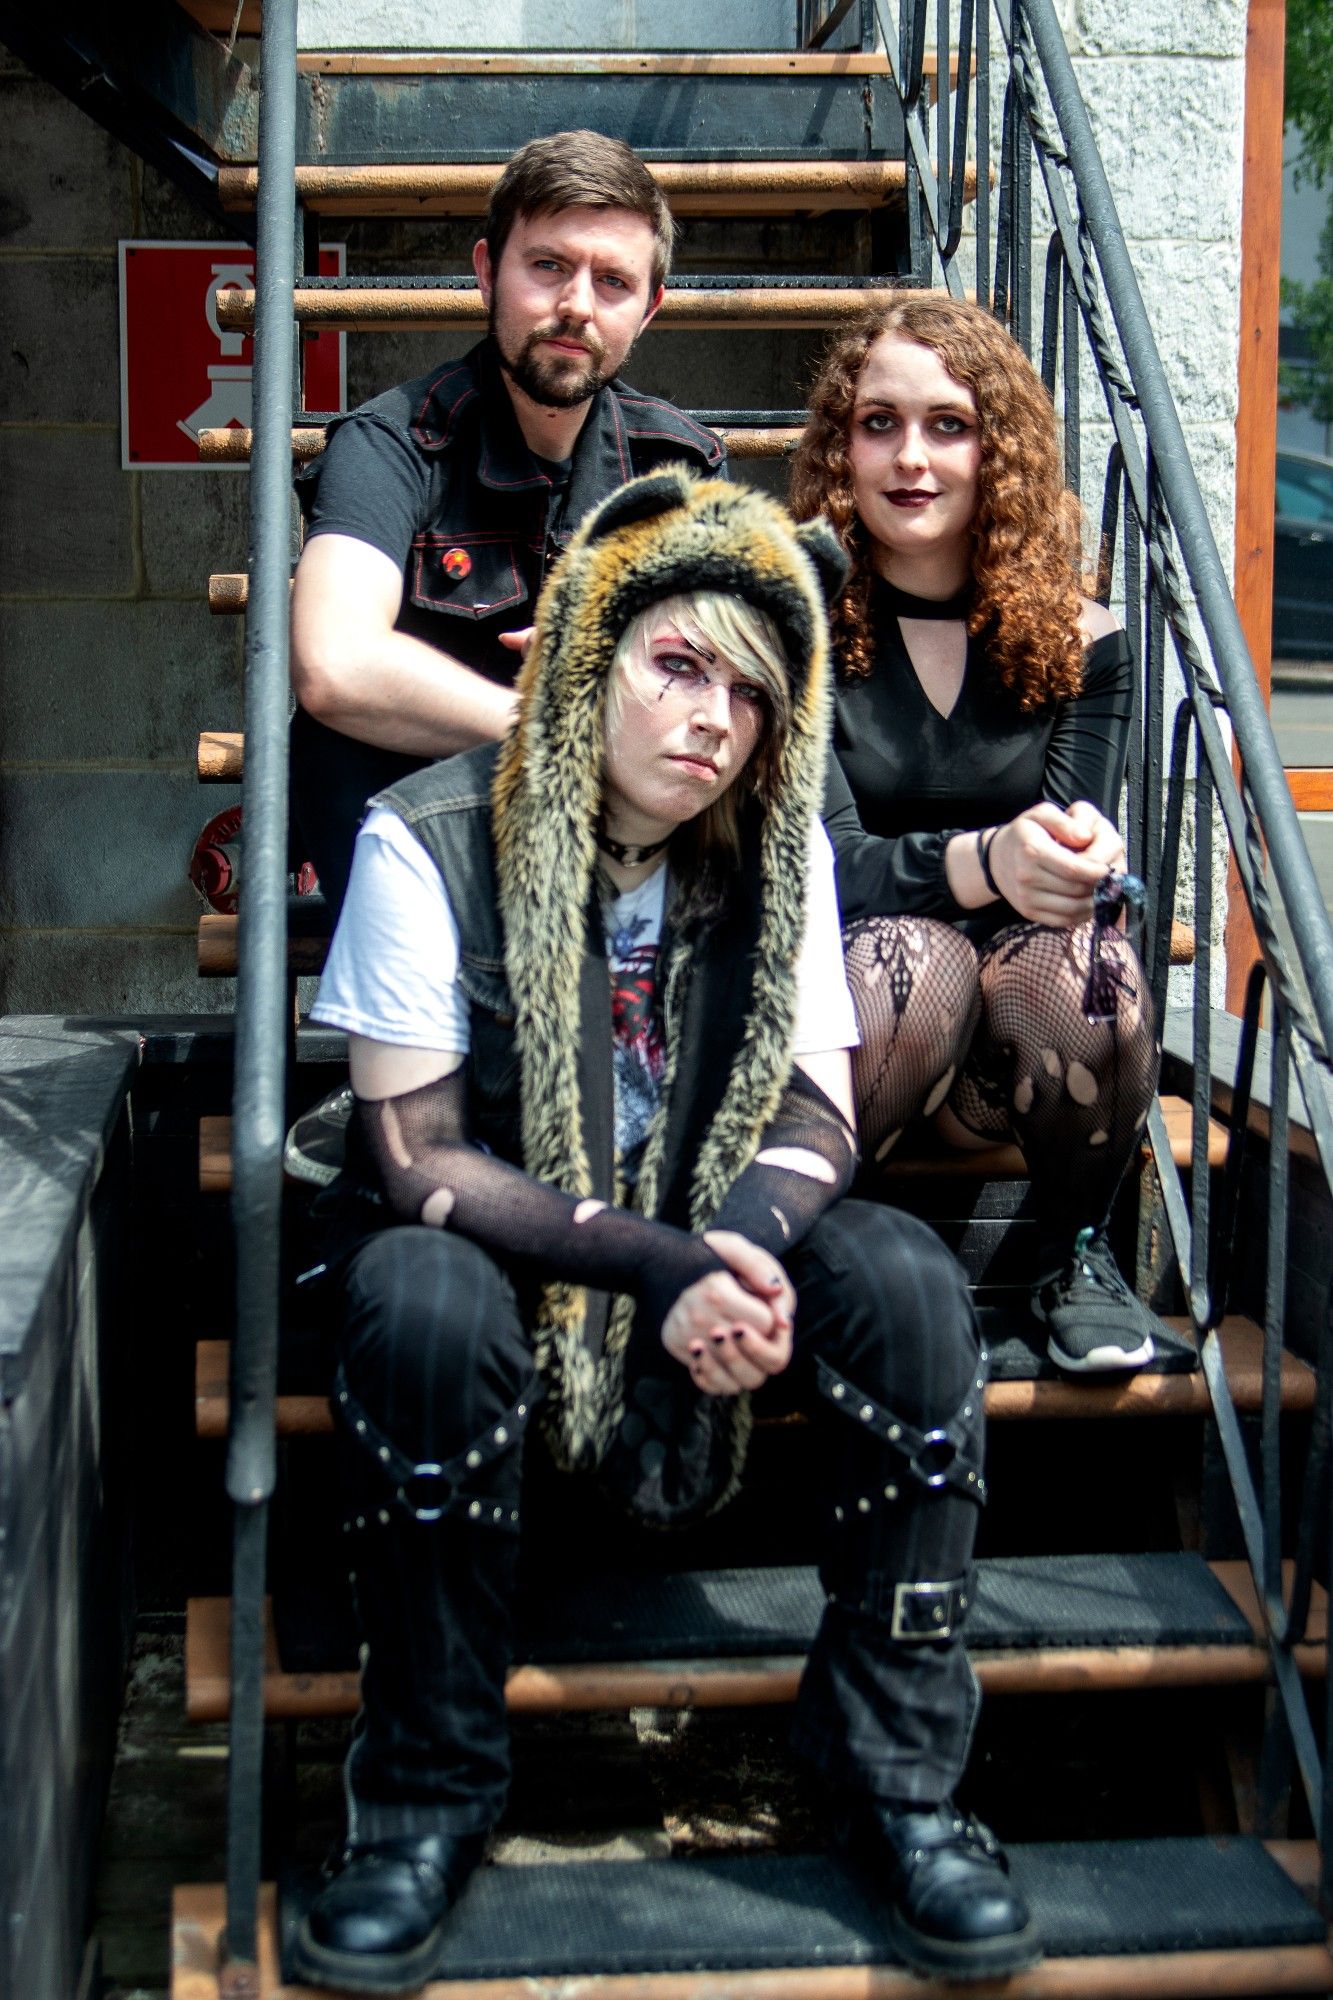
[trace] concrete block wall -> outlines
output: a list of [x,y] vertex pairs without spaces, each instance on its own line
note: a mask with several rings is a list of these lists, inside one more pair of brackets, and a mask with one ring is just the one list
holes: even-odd
[[127,472],[120,470],[117,239],[226,236],[63,97],[0,50],[0,308],[6,329],[0,365],[0,1012],[132,1013],[229,1008],[231,982],[199,982],[193,972],[197,900],[184,872],[198,828],[234,795],[196,785],[194,743],[200,726],[240,727],[241,621],[211,619],[204,598],[209,570],[245,566],[247,477],[235,471]]

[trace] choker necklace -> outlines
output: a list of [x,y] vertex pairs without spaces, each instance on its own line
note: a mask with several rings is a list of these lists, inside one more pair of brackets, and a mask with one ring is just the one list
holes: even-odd
[[950,598],[944,599],[923,598],[906,592],[885,578],[879,577],[876,582],[887,607],[895,616],[925,620],[966,620],[971,610],[972,593],[970,585]]
[[668,835],[657,842],[645,845],[634,845],[617,842],[599,828],[594,835],[596,847],[622,866],[632,867],[637,866],[663,851],[669,844],[672,834]]

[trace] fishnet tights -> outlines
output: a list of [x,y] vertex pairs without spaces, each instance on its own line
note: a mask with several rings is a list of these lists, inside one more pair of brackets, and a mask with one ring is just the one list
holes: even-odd
[[1155,1090],[1159,1054],[1144,971],[1128,941],[1116,929],[1103,930],[1099,944],[1107,1018],[1089,1018],[1087,1006],[1091,922],[1072,931],[1023,922],[1007,927],[977,952],[962,934],[935,920],[907,917],[864,919],[844,932],[845,960],[863,1042],[852,1062],[863,1157],[882,1160],[911,1117],[932,1115],[943,1103],[968,1130],[995,1143],[1014,1137],[1022,1147],[1047,1231],[1054,1240],[1104,1221]]

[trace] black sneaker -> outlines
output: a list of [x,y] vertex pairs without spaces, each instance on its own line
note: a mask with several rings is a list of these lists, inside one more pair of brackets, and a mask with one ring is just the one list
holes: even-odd
[[354,1103],[351,1085],[347,1083],[327,1096],[296,1120],[286,1136],[283,1159],[284,1170],[289,1177],[322,1187],[331,1184],[341,1172],[345,1158],[347,1134]]
[[1088,1228],[1079,1231],[1067,1266],[1039,1282],[1031,1297],[1032,1313],[1049,1327],[1047,1350],[1050,1360],[1060,1369],[1073,1374],[1140,1370],[1153,1360],[1155,1318],[1134,1294],[1119,1271],[1104,1230]]

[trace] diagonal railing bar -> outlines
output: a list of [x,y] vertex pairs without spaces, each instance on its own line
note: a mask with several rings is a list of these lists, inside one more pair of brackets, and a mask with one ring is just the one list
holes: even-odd
[[[1333,940],[1250,660],[1052,0],[998,0],[976,8],[976,181],[987,202],[975,236],[976,290],[1033,354],[1033,306],[1041,306],[1038,366],[1063,418],[1067,481],[1079,490],[1085,415],[1080,369],[1087,344],[1113,438],[1103,490],[1099,594],[1109,596],[1118,571],[1138,678],[1131,724],[1136,749],[1128,784],[1129,854],[1156,891],[1147,967],[1157,1009],[1167,1003],[1169,944],[1188,793],[1194,800],[1193,1134],[1187,1175],[1176,1169],[1158,1109],[1148,1127],[1169,1231],[1180,1263],[1263,1615],[1277,1692],[1262,1758],[1265,1810],[1280,1811],[1293,1751],[1317,1826],[1325,1809],[1319,1756],[1290,1646],[1307,1620],[1313,1540],[1326,1536],[1330,1494],[1325,1478],[1333,1444],[1306,1459],[1307,1501],[1297,1552],[1298,1585],[1284,1610],[1280,1578],[1280,1404],[1288,1195],[1286,1119],[1290,1072],[1295,1074],[1326,1182],[1333,1188],[1333,1103],[1327,1054],[1333,1045]],[[1247,1119],[1260,990],[1266,985],[1276,1013],[1271,1090],[1282,1093],[1282,1112],[1271,1120],[1260,1481],[1253,1479],[1214,1330],[1225,1304],[1247,1135],[1234,1122]],[[1219,819],[1258,938],[1259,962],[1237,1080],[1218,1244],[1212,1242],[1207,1134],[1212,1106],[1213,844]],[[919,225],[935,231],[933,250],[952,293],[968,247],[940,226],[955,191],[947,162],[964,156],[965,108],[937,107],[935,189],[925,149],[909,141],[910,173],[921,185]],[[1053,226],[1038,300],[1033,298],[1033,157]],[[1004,86],[991,237],[991,34]],[[901,0],[897,30],[905,62],[919,46],[921,0]],[[1165,693],[1168,631],[1185,694],[1168,732]],[[1329,1411],[1333,1326],[1321,1332],[1319,1393]],[[949,7],[937,0],[940,87],[947,87]],[[1277,923],[1285,914],[1309,997],[1300,989]],[[1325,1848],[1325,1905],[1333,1903],[1333,1849]],[[1241,755],[1239,780],[1223,714]],[[914,244],[913,271],[931,263]]]
[[246,633],[244,814],[247,877],[239,915],[239,976],[236,1008],[232,1212],[236,1246],[236,1332],[232,1358],[226,1486],[234,1511],[226,1906],[221,1992],[225,1996],[257,1992],[264,1657],[263,1608],[268,1504],[274,1485],[283,1130],[285,1125],[289,547],[294,319],[297,0],[265,0],[261,38],[253,441],[250,476],[250,583]]
[[1333,934],[1297,818],[1232,595],[1191,465],[1188,450],[1120,227],[1116,207],[1051,0],[1022,0],[1021,16],[1041,62],[1090,235],[1107,288],[1120,343],[1135,384],[1143,423],[1157,463],[1164,499],[1225,696],[1249,782],[1268,843],[1270,860],[1309,987],[1325,1050],[1333,1049]]

